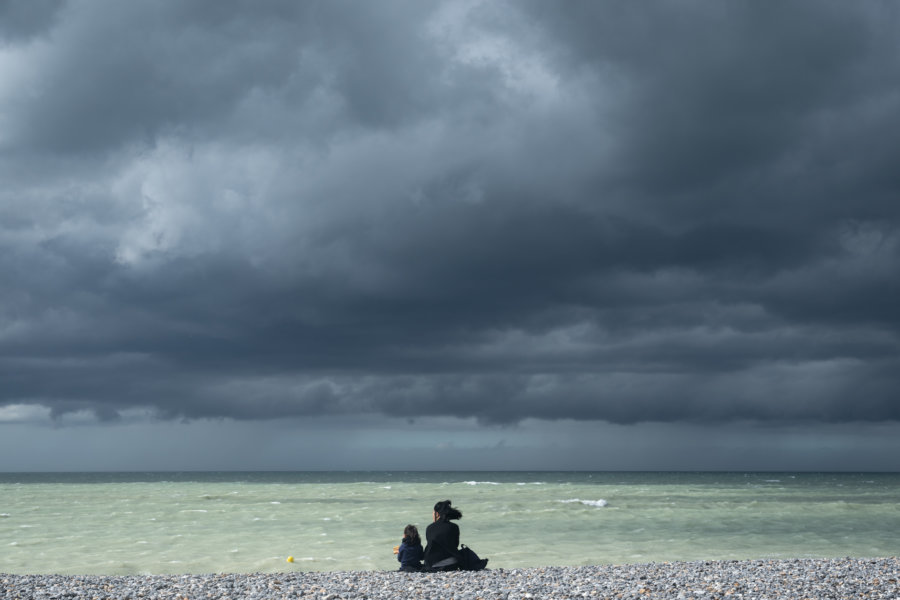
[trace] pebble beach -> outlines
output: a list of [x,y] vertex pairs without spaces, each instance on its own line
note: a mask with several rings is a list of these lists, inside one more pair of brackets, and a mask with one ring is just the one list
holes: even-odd
[[489,569],[480,572],[408,573],[381,571],[305,572],[254,574],[86,576],[76,575],[0,575],[0,598],[45,600],[141,599],[227,599],[265,600],[304,598],[323,600],[356,599],[424,599],[493,600],[594,598],[637,599],[833,599],[846,598],[863,599],[900,598],[900,562],[899,558],[849,559],[813,559],[687,562],[510,569]]

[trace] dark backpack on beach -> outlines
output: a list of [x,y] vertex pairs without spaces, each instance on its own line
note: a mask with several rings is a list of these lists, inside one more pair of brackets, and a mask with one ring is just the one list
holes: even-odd
[[458,553],[460,566],[462,570],[475,571],[483,570],[488,562],[488,559],[482,559],[471,549],[462,543]]

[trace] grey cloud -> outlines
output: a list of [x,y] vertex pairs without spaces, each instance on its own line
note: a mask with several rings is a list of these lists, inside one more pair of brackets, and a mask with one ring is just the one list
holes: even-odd
[[[631,4],[509,5],[290,3],[72,4],[7,36],[28,62],[37,97],[0,87],[4,119],[20,126],[0,134],[0,218],[0,312],[0,404],[44,404],[58,415],[89,409],[108,421],[127,409],[148,408],[160,417],[260,419],[337,414],[474,417],[484,423],[515,423],[527,418],[601,420],[617,423],[759,421],[778,423],[899,420],[892,397],[897,388],[900,225],[896,197],[896,41],[885,34],[898,15],[874,15],[872,5],[811,3],[657,6]],[[40,53],[23,42],[40,28],[47,36]]]
[[61,0],[4,0],[0,5],[0,43],[19,43],[44,33],[52,26],[63,3]]
[[176,4],[106,4],[100,12],[98,5],[76,2],[69,4],[54,30],[55,45],[40,57],[30,94],[12,101],[20,122],[12,137],[17,148],[67,153],[112,152],[133,145],[150,147],[161,137],[171,135],[190,140],[228,137],[244,143],[278,143],[281,136],[289,136],[289,143],[321,143],[344,131],[372,128],[392,129],[436,111],[435,107],[459,99],[462,94],[453,87],[470,83],[466,76],[442,72],[440,51],[423,39],[422,24],[431,9],[415,3],[394,3],[378,7],[345,3],[302,4],[277,2],[258,7],[239,2]]
[[529,5],[549,32],[562,68],[596,73],[600,90],[623,100],[610,111],[614,117],[604,134],[617,136],[614,171],[629,188],[631,203],[648,203],[648,213],[677,224],[700,216],[712,220],[740,219],[747,221],[788,219],[793,226],[843,214],[845,203],[852,200],[856,214],[886,210],[879,193],[847,199],[835,185],[868,186],[868,182],[887,175],[884,160],[897,151],[882,145],[893,137],[874,133],[867,127],[873,118],[892,131],[896,125],[881,114],[882,105],[895,105],[895,86],[881,74],[896,69],[896,42],[890,31],[897,18],[896,10],[836,3],[787,2],[776,6],[747,3],[714,7],[696,2],[647,11],[635,4],[583,5],[559,12],[539,3]]

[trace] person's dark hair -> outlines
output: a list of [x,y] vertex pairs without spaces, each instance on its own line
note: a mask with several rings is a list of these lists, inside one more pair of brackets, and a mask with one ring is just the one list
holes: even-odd
[[444,500],[435,504],[434,511],[438,514],[441,521],[445,521],[461,519],[463,515],[459,510],[451,506],[451,500]]
[[405,527],[404,532],[404,537],[408,544],[414,545],[422,543],[417,529],[415,525],[410,524]]

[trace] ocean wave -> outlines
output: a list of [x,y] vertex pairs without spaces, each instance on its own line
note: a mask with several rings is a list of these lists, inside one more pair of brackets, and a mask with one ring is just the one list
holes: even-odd
[[464,484],[473,486],[478,485],[500,485],[500,483],[498,482],[486,481],[465,481]]
[[561,500],[558,502],[565,503],[580,503],[587,506],[599,507],[604,507],[608,506],[608,502],[604,499],[592,500],[584,500],[575,498],[577,499],[573,499]]

